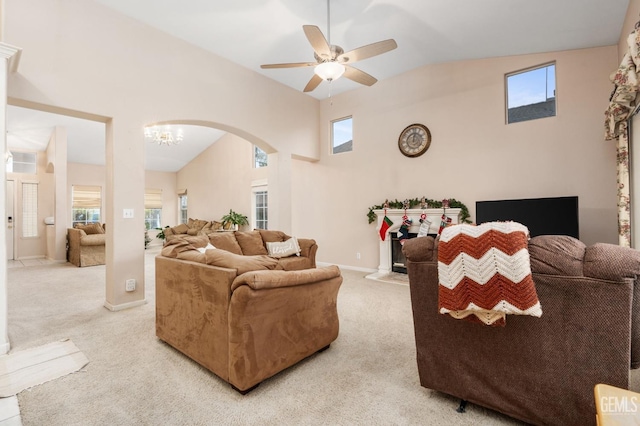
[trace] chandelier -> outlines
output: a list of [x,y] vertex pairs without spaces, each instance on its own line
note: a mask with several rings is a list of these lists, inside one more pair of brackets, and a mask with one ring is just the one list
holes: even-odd
[[165,145],[169,146],[174,145],[178,145],[183,139],[183,134],[181,129],[177,130],[175,137],[172,131],[168,128],[159,128],[154,126],[145,128],[144,133],[145,138],[150,139],[151,142],[155,142],[159,145]]

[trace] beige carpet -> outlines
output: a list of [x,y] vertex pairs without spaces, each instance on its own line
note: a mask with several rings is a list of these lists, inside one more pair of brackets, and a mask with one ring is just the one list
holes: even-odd
[[365,272],[342,271],[345,279],[339,294],[340,335],[330,348],[267,380],[246,396],[240,395],[221,380],[157,339],[154,333],[153,252],[147,254],[147,305],[113,313],[104,308],[104,266],[77,268],[68,264],[9,269],[9,335],[14,351],[69,337],[91,360],[82,373],[68,375],[18,394],[23,425],[348,425],[506,425],[519,423],[498,413],[470,404],[464,414],[456,414],[458,399],[422,388],[419,384],[408,286],[373,281],[364,278]]
[[15,395],[24,390],[47,382],[77,371],[86,365],[89,361],[83,353],[76,347],[72,341],[65,339],[65,340],[51,343],[33,348],[23,350],[0,356],[0,397],[4,398]]

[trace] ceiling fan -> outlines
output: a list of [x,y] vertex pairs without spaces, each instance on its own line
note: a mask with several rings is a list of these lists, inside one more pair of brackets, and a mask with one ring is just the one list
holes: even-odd
[[330,81],[336,80],[343,75],[347,78],[358,83],[370,86],[376,83],[377,79],[363,71],[351,66],[352,63],[385,53],[396,48],[397,44],[392,38],[367,45],[345,52],[342,47],[330,44],[330,0],[327,0],[327,39],[316,25],[304,25],[303,30],[314,51],[315,62],[307,62],[272,64],[261,65],[261,69],[307,67],[315,67],[314,74],[303,91],[308,92],[313,91],[323,80]]

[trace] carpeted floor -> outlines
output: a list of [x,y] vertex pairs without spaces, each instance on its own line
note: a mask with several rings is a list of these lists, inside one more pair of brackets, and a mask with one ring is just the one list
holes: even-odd
[[367,280],[363,272],[343,271],[344,281],[339,294],[340,335],[327,351],[313,356],[266,381],[246,396],[241,396],[220,379],[157,339],[154,333],[154,278],[153,257],[158,251],[148,251],[146,266],[146,295],[148,303],[143,306],[113,313],[103,307],[105,271],[103,266],[77,268],[69,264],[45,265],[10,269],[8,273],[9,333],[12,350],[21,350],[69,337],[88,358],[90,363],[81,371],[35,387],[18,395],[23,425],[227,425],[497,425],[521,424],[498,413],[470,404],[463,415],[455,412],[459,400],[419,386],[408,286]]

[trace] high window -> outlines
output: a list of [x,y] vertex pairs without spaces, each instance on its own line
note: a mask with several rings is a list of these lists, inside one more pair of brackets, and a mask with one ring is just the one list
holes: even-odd
[[258,147],[259,146],[254,145],[254,168],[258,168],[265,167],[268,165],[268,157],[267,153]]
[[555,63],[551,63],[512,73],[506,75],[507,124],[555,116],[556,114],[556,92]]
[[341,153],[353,151],[353,122],[352,117],[345,117],[331,122],[331,138],[332,154],[336,154]]
[[147,189],[145,191],[145,229],[149,229],[162,228],[162,189]]
[[6,173],[18,173],[37,174],[37,154],[34,152],[27,152],[11,151],[6,160]]
[[22,182],[22,237],[38,237],[38,184],[34,183]]
[[101,221],[101,186],[72,185],[72,227],[77,224],[100,223]]

